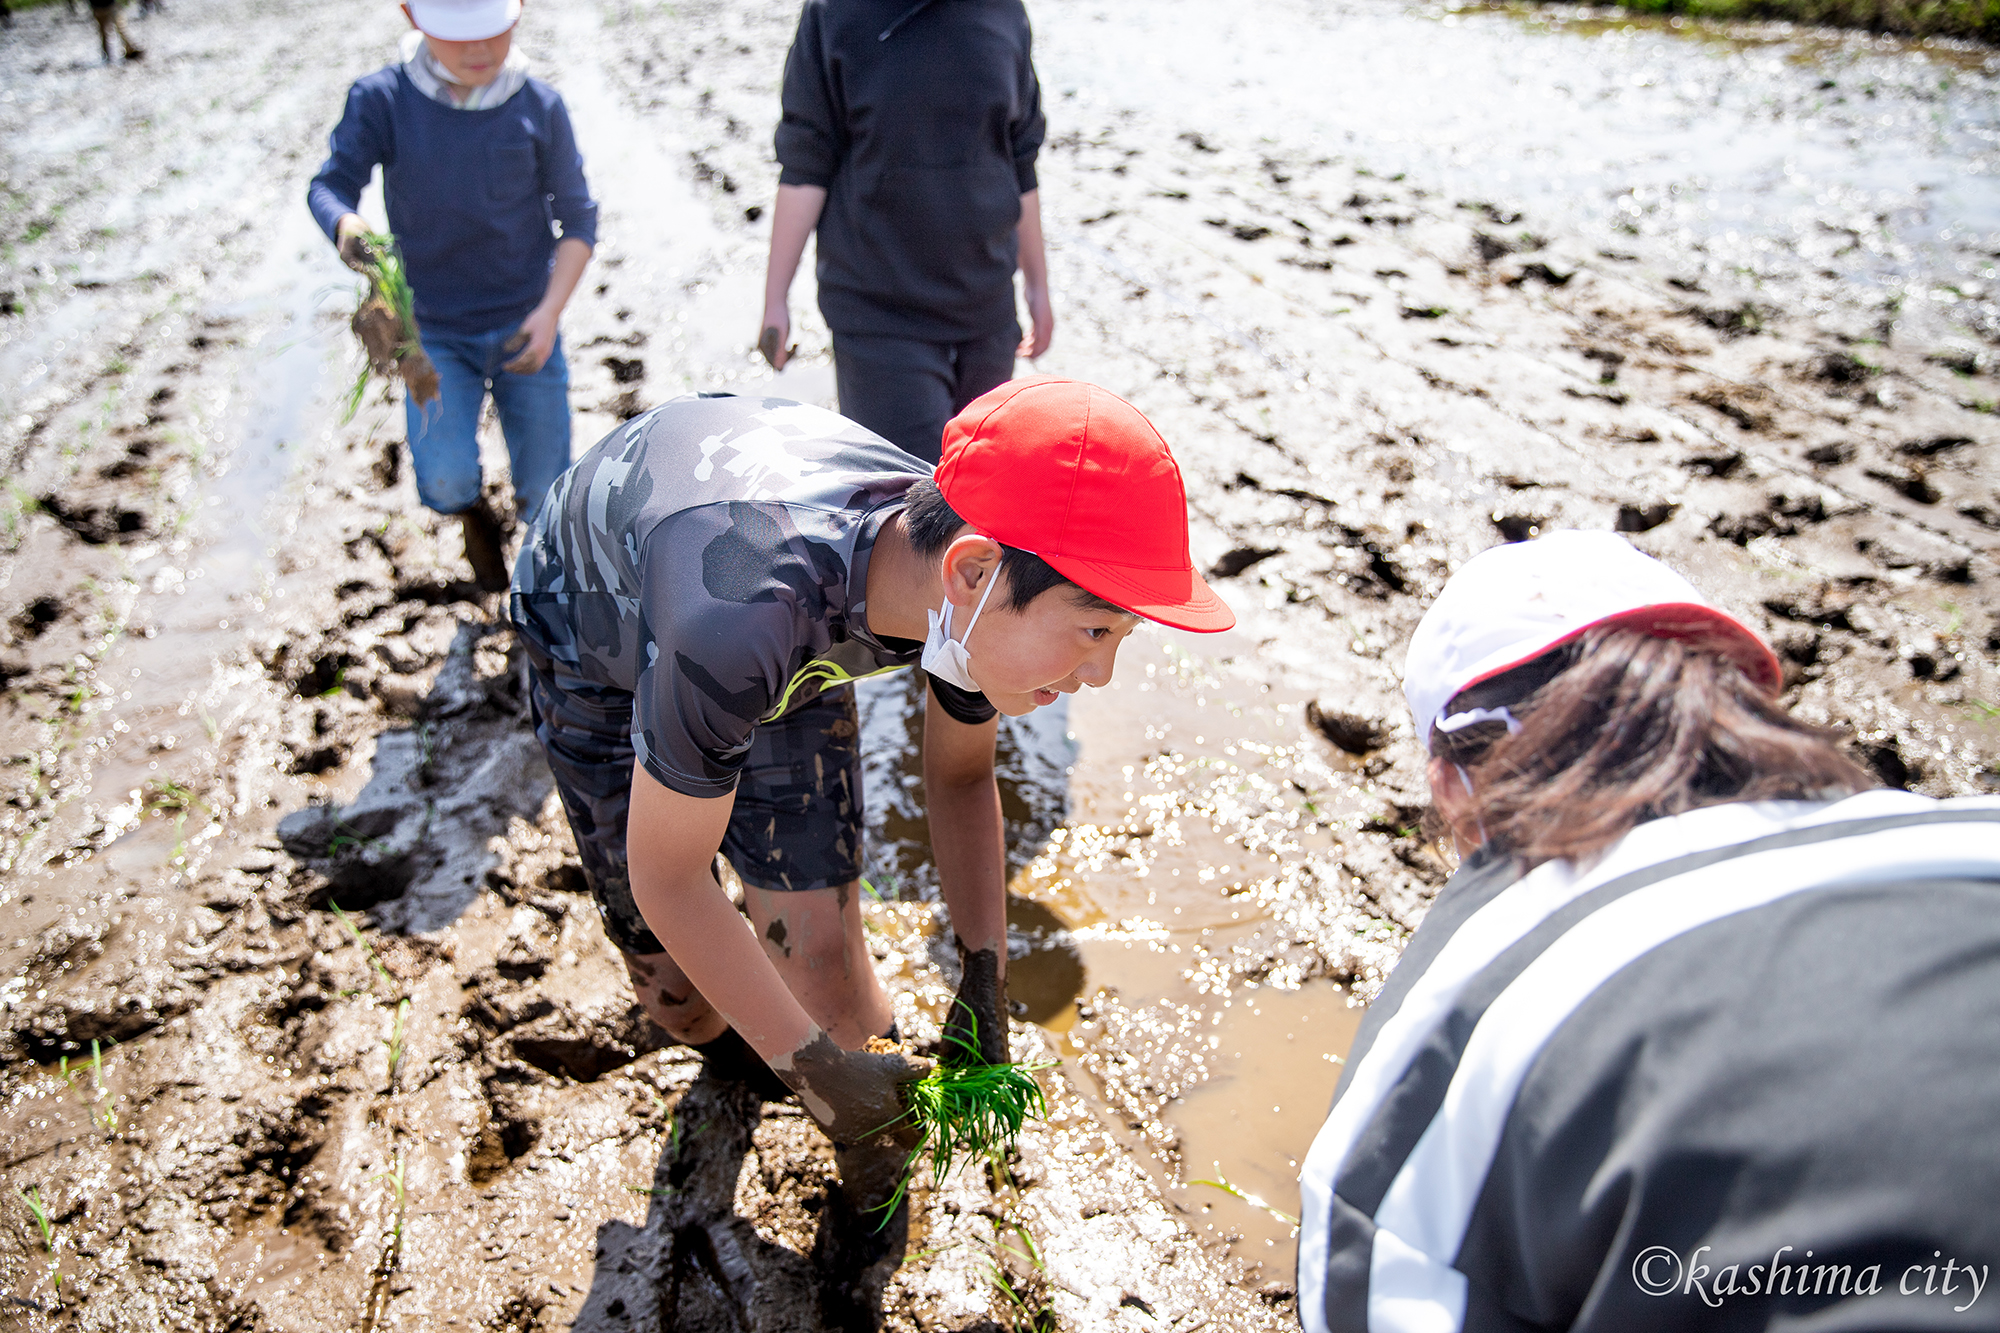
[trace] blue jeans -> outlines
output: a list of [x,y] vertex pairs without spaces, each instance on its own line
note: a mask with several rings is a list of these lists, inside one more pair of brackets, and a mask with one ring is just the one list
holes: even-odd
[[420,498],[430,509],[447,514],[462,512],[480,499],[482,483],[476,430],[489,387],[506,441],[519,516],[524,524],[534,520],[551,485],[569,465],[571,438],[567,367],[560,335],[542,369],[527,376],[500,369],[513,356],[501,349],[515,328],[474,335],[423,331],[420,342],[439,374],[441,399],[420,407],[405,395],[408,440]]

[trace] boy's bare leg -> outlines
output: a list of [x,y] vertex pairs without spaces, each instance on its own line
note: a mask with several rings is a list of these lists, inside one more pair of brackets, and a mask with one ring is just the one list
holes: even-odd
[[745,898],[751,924],[788,989],[811,1018],[843,1049],[857,1050],[871,1038],[885,1033],[894,1020],[890,1005],[877,980],[862,923],[859,885],[853,882],[827,889],[783,892],[745,886]]
[[635,995],[651,1019],[677,1041],[690,1046],[698,1046],[722,1035],[730,1026],[699,992],[667,953],[638,955],[621,951]]
[[[852,883],[823,890],[781,892],[745,886],[750,923],[794,998],[843,1049],[859,1049],[870,1038],[888,1031],[893,1014],[875,975],[861,919],[859,886]],[[623,954],[635,993],[648,1015],[677,1041],[697,1046],[720,1036],[730,1026],[667,954]]]

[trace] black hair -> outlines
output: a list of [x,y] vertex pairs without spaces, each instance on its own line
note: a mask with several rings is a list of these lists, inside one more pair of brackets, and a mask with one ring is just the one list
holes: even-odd
[[[1059,588],[1068,590],[1071,600],[1083,609],[1132,614],[1120,606],[1080,587],[1034,553],[1000,543],[1003,553],[1000,568],[1008,573],[1007,609],[1020,612],[1045,592]],[[926,560],[939,558],[966,522],[946,501],[933,479],[924,477],[913,484],[907,493],[903,528],[915,551]]]

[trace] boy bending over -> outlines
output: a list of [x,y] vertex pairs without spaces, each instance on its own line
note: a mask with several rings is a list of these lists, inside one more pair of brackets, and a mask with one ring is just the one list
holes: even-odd
[[[1006,1061],[1004,849],[993,754],[998,712],[1016,716],[1111,677],[1116,650],[1143,618],[1204,632],[1229,628],[1234,617],[1191,568],[1182,480],[1165,442],[1137,410],[1103,389],[1068,380],[1010,382],[978,399],[948,425],[937,471],[834,413],[782,400],[700,396],[673,400],[625,424],[592,449],[558,482],[516,565],[512,612],[533,669],[534,715],[608,934],[624,955],[638,998],[663,1029],[703,1053],[715,1074],[747,1080],[769,1097],[795,1091],[835,1144],[842,1186],[823,1219],[821,1261],[835,1301],[871,1305],[901,1256],[907,1212],[880,1229],[866,1215],[893,1191],[906,1151],[881,1132],[904,1113],[898,1088],[926,1072],[926,1062],[860,1049],[894,1025],[861,929],[861,758],[852,679],[917,664],[929,674],[923,760],[934,853],[965,973],[948,1025],[991,1062]],[[718,848],[744,882],[749,928],[712,873]]]

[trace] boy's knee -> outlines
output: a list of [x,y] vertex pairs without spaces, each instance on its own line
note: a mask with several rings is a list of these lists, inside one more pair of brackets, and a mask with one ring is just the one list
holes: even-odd
[[420,481],[419,490],[421,500],[430,509],[443,515],[457,515],[472,508],[480,500],[482,493],[482,479],[476,472],[468,476],[453,475]]

